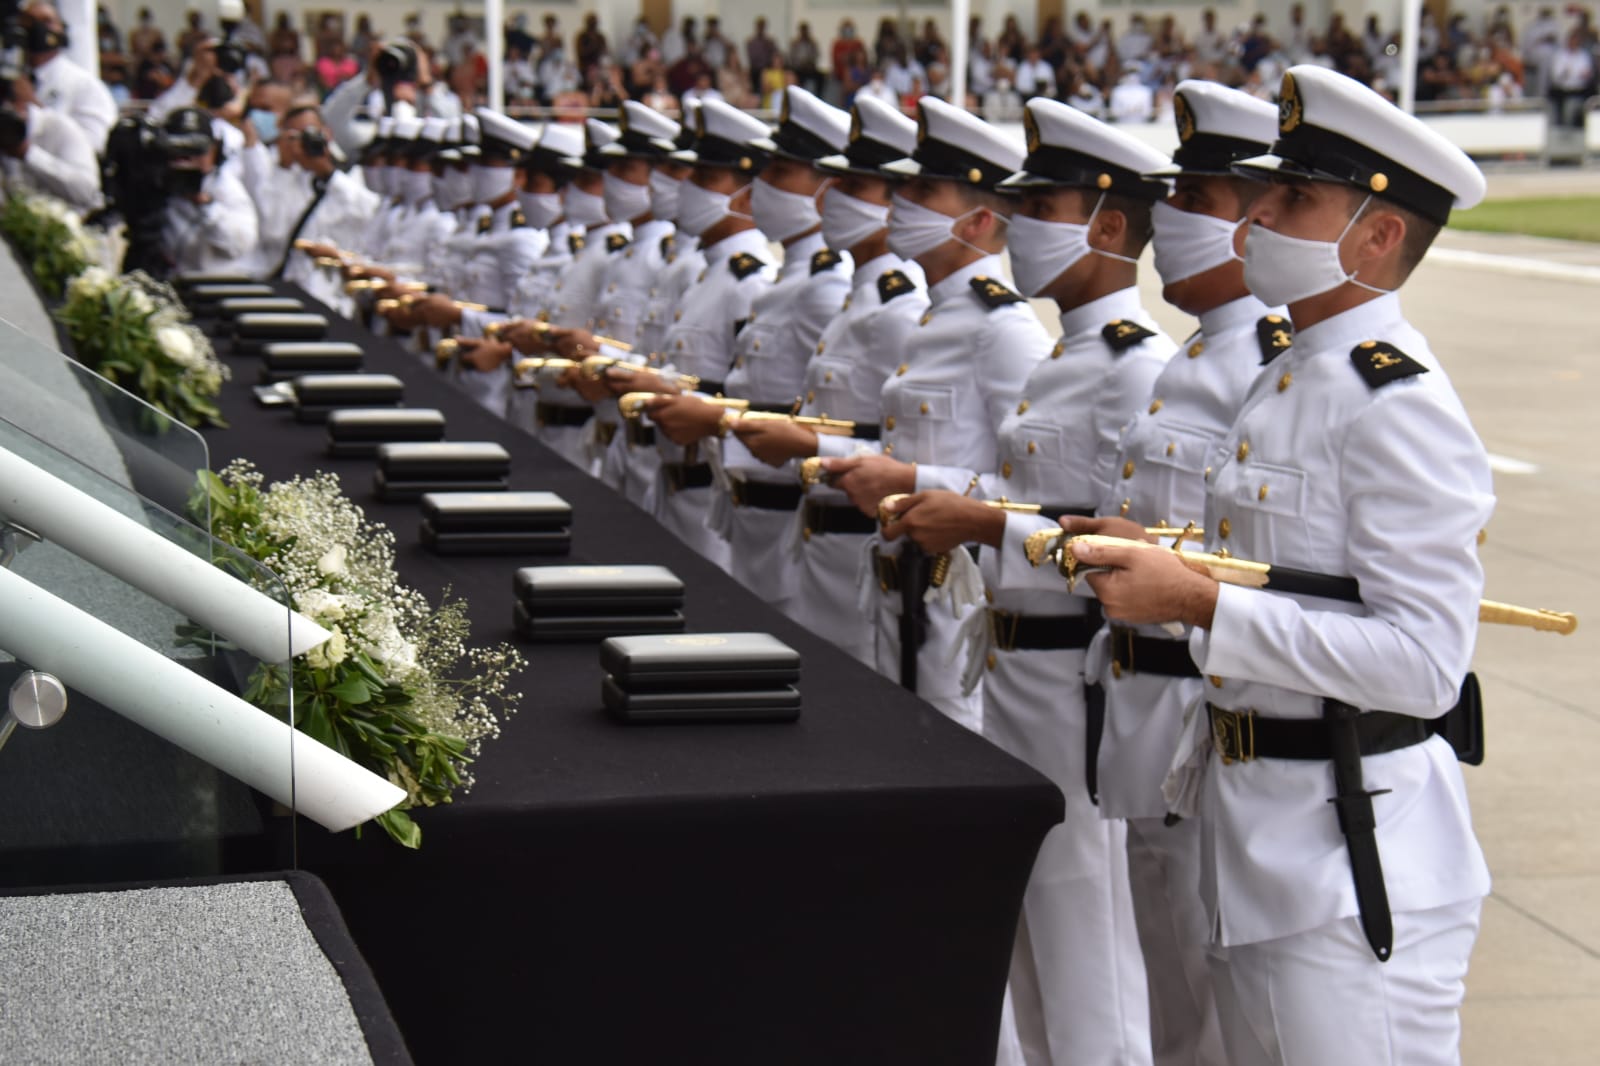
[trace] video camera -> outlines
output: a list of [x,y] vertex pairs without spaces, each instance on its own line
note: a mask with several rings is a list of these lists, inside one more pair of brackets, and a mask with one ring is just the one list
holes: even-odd
[[383,85],[386,90],[399,83],[417,81],[420,76],[419,60],[415,47],[405,41],[396,41],[385,46],[376,58],[375,65]]
[[107,205],[104,214],[121,216],[127,224],[128,245],[123,270],[142,269],[156,277],[164,277],[170,269],[162,249],[161,234],[164,211],[170,198],[195,196],[204,184],[205,172],[191,167],[177,167],[172,164],[208,153],[216,143],[209,116],[197,107],[176,109],[161,126],[142,116],[127,116],[111,129],[102,166],[102,187]]
[[227,74],[233,75],[244,69],[246,62],[246,53],[238,44],[227,42],[217,46],[215,50],[218,69]]

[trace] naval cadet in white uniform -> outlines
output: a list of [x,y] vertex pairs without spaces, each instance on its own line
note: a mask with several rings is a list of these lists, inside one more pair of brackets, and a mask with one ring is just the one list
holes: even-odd
[[[1000,257],[1014,203],[996,190],[1023,163],[1024,147],[993,126],[932,96],[919,100],[919,138],[912,157],[883,165],[882,173],[905,182],[894,196],[889,221],[889,250],[918,263],[925,273],[931,305],[886,383],[882,395],[881,454],[823,461],[831,477],[863,513],[876,514],[880,500],[890,495],[937,488],[965,491],[981,473],[999,468],[999,425],[1015,408],[1028,375],[1051,346],[1047,335],[1024,299],[1004,284]],[[900,680],[948,716],[976,731],[981,724],[982,694],[963,687],[967,630],[981,621],[982,597],[970,555],[952,552],[950,574],[923,611],[924,589],[932,585],[932,563],[901,545],[872,549],[872,567],[863,570],[862,607],[873,617],[875,665],[886,676]]]
[[1217,582],[1187,569],[1171,551],[1079,545],[1071,550],[1080,564],[1111,569],[1088,577],[1109,618],[1128,624],[1182,622],[1193,626],[1190,653],[1207,682],[1185,730],[1166,791],[1175,811],[1202,814],[1201,893],[1213,939],[1210,959],[1226,1055],[1232,1065],[1385,1063],[1430,1066],[1459,1063],[1459,1006],[1488,876],[1453,746],[1433,728],[1467,711],[1457,700],[1475,643],[1483,575],[1475,544],[1495,505],[1486,453],[1436,354],[1404,316],[1397,292],[1454,208],[1469,208],[1483,198],[1485,179],[1468,157],[1439,134],[1350,78],[1310,65],[1293,67],[1282,78],[1278,137],[1270,154],[1236,164],[1273,182],[1250,208],[1243,274],[1251,290],[1269,305],[1285,304],[1297,328],[1293,342],[1257,379],[1209,474],[1205,527],[1208,548],[1301,572],[1295,591],[1256,590]]
[[[1283,309],[1272,310],[1248,292],[1243,280],[1241,220],[1263,185],[1233,174],[1231,162],[1266,151],[1277,134],[1277,111],[1271,104],[1210,81],[1181,82],[1173,100],[1179,143],[1172,164],[1153,173],[1176,181],[1170,198],[1153,206],[1154,259],[1167,302],[1199,318],[1200,329],[1183,342],[1154,385],[1154,394],[1125,429],[1114,465],[1117,473],[1100,505],[1100,519],[1066,518],[1061,523],[1073,532],[1143,537],[1148,526],[1200,526],[1204,514],[1205,471],[1262,367],[1289,345],[1292,333]],[[1225,1066],[1205,953],[1209,938],[1199,894],[1200,825],[1197,819],[1169,817],[1160,788],[1175,749],[1185,707],[1199,694],[1202,680],[1187,652],[1187,637],[1156,626],[1130,627],[1115,624],[1097,633],[1085,671],[1105,692],[1104,731],[1097,754],[1099,814],[1127,822],[1128,873],[1150,994],[1152,1054],[1155,1066]]]
[[[850,256],[854,267],[844,304],[824,331],[806,367],[800,415],[855,423],[849,436],[824,435],[794,422],[735,420],[730,429],[758,459],[778,467],[809,456],[848,457],[876,442],[880,433],[882,387],[909,348],[929,303],[920,267],[888,251],[888,215],[894,183],[879,172],[880,165],[908,156],[915,150],[916,123],[900,111],[870,97],[858,96],[853,106],[851,130],[844,152],[818,159],[816,167],[831,179],[822,201],[821,232],[830,249]],[[794,527],[783,538],[796,559],[797,587],[792,613],[804,625],[870,666],[874,661],[871,619],[860,610],[858,570],[867,539],[876,529],[876,519],[860,512],[841,491],[821,481],[808,487]]]
[[1151,234],[1151,205],[1165,196],[1166,184],[1145,174],[1169,161],[1139,140],[1060,102],[1035,97],[1025,107],[1029,155],[1000,188],[1020,198],[1007,238],[1014,276],[1022,294],[1053,299],[1061,313],[1062,335],[1035,369],[1000,427],[997,462],[971,494],[993,503],[1039,506],[1040,513],[1011,512],[947,490],[915,494],[895,507],[885,538],[905,533],[933,555],[978,542],[989,615],[969,658],[969,681],[983,675],[983,734],[1051,778],[1065,793],[1066,818],[1046,836],[1030,876],[1011,967],[1011,992],[1019,1040],[1027,1062],[1045,1064],[1137,1064],[1151,1061],[1146,986],[1128,884],[1125,826],[1099,817],[1087,771],[1100,703],[1085,686],[1085,652],[1101,623],[1092,603],[1072,594],[1056,572],[1031,568],[1020,548],[1031,532],[1055,528],[1060,514],[1092,514],[1117,473],[1113,463],[1121,430],[1144,405],[1175,347],[1141,305],[1136,263]]

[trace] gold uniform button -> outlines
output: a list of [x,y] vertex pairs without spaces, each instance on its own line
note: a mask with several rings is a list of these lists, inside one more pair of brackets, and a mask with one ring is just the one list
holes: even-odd
[[761,347],[761,342],[758,340],[752,342],[752,351],[759,351]]
[[895,372],[897,376],[904,376],[907,372],[909,368],[909,364],[905,363],[901,363],[897,368]]
[[815,351],[816,354],[823,354],[825,347],[825,342],[819,341],[816,346]]
[[1150,405],[1148,409],[1148,413],[1153,415],[1159,412],[1164,407],[1164,401],[1158,397]]
[[992,604],[995,602],[995,596],[993,590],[989,588],[985,588],[985,598],[987,603]]
[[1065,341],[1058,341],[1051,350],[1050,354],[1050,358],[1054,359],[1058,358],[1065,352]]
[[813,534],[812,530],[808,527],[803,527],[802,532],[803,541],[809,542]]
[[896,424],[896,418],[892,415],[888,415],[885,420],[885,427],[887,430],[894,431]]
[[1175,442],[1169,442],[1165,450],[1165,454],[1170,457],[1175,454],[1176,448]]
[[1248,441],[1241,441],[1237,448],[1236,455],[1238,461],[1242,462],[1246,460],[1250,453],[1251,449]]
[[846,296],[842,305],[841,310],[847,310],[851,307],[852,300],[852,296]]
[[1208,465],[1205,469],[1203,476],[1203,479],[1208,482],[1211,476],[1213,468]]
[[752,311],[750,315],[747,316],[746,323],[748,324],[756,322],[756,313]]
[[919,325],[926,326],[932,318],[932,312],[931,310],[924,313],[919,320]]
[[1031,455],[1037,453],[1037,443],[1033,441],[1029,441],[1027,445],[1027,452]]
[[1123,479],[1127,479],[1131,478],[1136,469],[1133,461],[1129,460],[1124,465],[1122,469],[1122,475]]
[[673,321],[681,321],[683,314],[682,310],[678,310],[674,312]]
[[1024,399],[1019,404],[1017,408],[1017,414],[1021,415],[1026,413],[1030,406],[1029,402]]
[[1219,537],[1223,539],[1228,539],[1231,534],[1231,521],[1224,517],[1220,522],[1218,528]]
[[1290,386],[1292,382],[1292,373],[1285,372],[1280,378],[1277,384],[1277,391],[1281,393],[1287,390]]
[[744,366],[744,357],[737,357],[734,363],[734,369],[742,369]]
[[892,455],[894,450],[892,443],[884,445],[883,452],[886,455]]
[[806,398],[806,403],[810,404],[815,402],[815,395],[814,391],[808,391]]
[[1203,341],[1196,341],[1187,348],[1187,356],[1190,358],[1195,358],[1202,354],[1205,349],[1205,345]]
[[706,271],[702,270],[697,278],[697,282],[703,282],[706,277]]
[[1120,505],[1119,511],[1122,516],[1126,516],[1129,512],[1131,508],[1131,499],[1125,498]]
[[1213,687],[1220,689],[1224,686],[1224,682],[1221,676],[1215,675],[1209,675],[1209,680]]
[[1001,473],[1003,478],[1010,479],[1012,472],[1012,464],[1008,461],[1004,461],[1001,467]]
[[1112,665],[1112,672],[1115,679],[1121,679],[1123,672],[1121,664],[1113,660]]
[[997,658],[995,654],[991,652],[986,657],[986,666],[989,671],[993,671],[996,667],[997,663]]
[[833,373],[830,371],[824,373],[824,383],[830,383],[833,379]]
[[684,350],[685,346],[685,342],[681,339],[675,342],[675,349],[679,351]]
[[925,415],[929,414],[930,408],[929,404],[925,401],[919,405],[919,410],[920,414]]
[[612,284],[608,286],[607,291],[608,293],[616,291],[617,287],[618,287],[616,283],[612,283]]
[[1258,500],[1263,501],[1267,499],[1269,492],[1269,486],[1266,484],[1262,484],[1259,489],[1258,494]]

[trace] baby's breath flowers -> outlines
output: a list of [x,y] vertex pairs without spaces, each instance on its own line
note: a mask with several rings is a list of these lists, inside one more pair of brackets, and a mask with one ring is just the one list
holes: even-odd
[[[395,537],[385,526],[371,522],[343,493],[336,475],[321,473],[269,485],[249,463],[238,460],[219,475],[204,472],[191,512],[202,515],[201,494],[209,501],[213,534],[275,571],[298,609],[330,630],[332,639],[293,662],[295,725],[407,790],[406,803],[376,819],[393,838],[409,847],[419,846],[422,833],[404,809],[450,802],[454,791],[471,787],[470,764],[522,698],[507,687],[526,662],[512,646],[472,647],[465,603],[445,593],[437,607],[399,582],[394,566]],[[247,683],[245,697],[263,708],[282,708],[285,680],[282,667],[261,666]]]

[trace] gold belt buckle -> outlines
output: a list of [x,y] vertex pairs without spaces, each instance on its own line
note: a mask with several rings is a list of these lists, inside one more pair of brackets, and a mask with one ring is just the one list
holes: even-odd
[[898,557],[882,553],[874,547],[873,552],[874,568],[877,576],[880,592],[887,593],[897,584],[898,568]]
[[741,477],[730,478],[731,487],[729,496],[734,507],[742,507],[747,506],[747,499],[748,493],[746,480]]
[[993,643],[996,650],[1010,652],[1016,649],[1017,630],[1021,619],[1021,614],[991,608],[988,613]]
[[1249,762],[1255,758],[1254,731],[1254,711],[1232,711],[1208,705],[1211,715],[1211,721],[1214,744],[1223,763],[1228,766],[1235,762]]
[[1124,673],[1135,673],[1134,650],[1134,640],[1135,632],[1131,627],[1114,625],[1110,629],[1112,669],[1114,678],[1120,679]]

